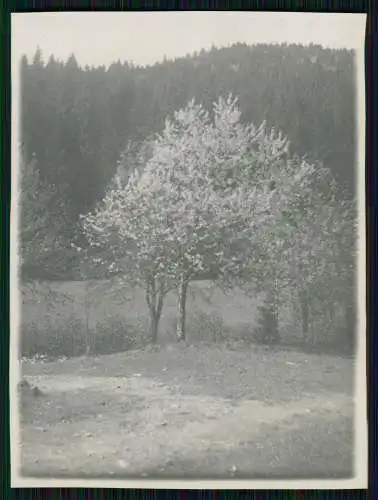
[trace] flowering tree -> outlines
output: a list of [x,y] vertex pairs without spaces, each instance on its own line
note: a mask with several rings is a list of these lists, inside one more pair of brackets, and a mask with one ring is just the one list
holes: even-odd
[[158,324],[165,294],[171,289],[178,287],[177,339],[185,339],[185,308],[188,283],[204,274],[229,280],[232,276],[239,275],[250,259],[250,242],[257,238],[269,213],[270,193],[266,188],[254,189],[246,182],[246,154],[259,139],[264,130],[241,124],[237,101],[230,96],[227,100],[219,99],[214,105],[214,117],[193,101],[166,121],[164,131],[153,140],[151,156],[142,172],[134,171],[127,184],[110,190],[98,208],[83,219],[84,231],[92,248],[96,247],[107,255],[101,261],[126,276],[128,280],[144,286],[151,317],[151,338],[156,339]]
[[141,173],[145,167],[146,164],[151,156],[152,152],[153,137],[149,137],[142,141],[131,140],[127,141],[125,148],[123,150],[117,163],[117,168],[116,175],[112,178],[107,190],[118,189],[122,186],[124,187],[127,183],[131,174],[137,170],[137,171]]
[[149,153],[144,169],[137,168],[125,183],[117,178],[97,209],[83,218],[83,229],[92,250],[98,253],[97,261],[110,270],[124,276],[130,282],[144,286],[151,319],[151,337],[156,340],[164,296],[172,289],[178,289],[177,338],[185,339],[185,309],[188,284],[199,277],[208,276],[222,286],[231,287],[235,285],[255,283],[267,290],[267,305],[275,320],[268,325],[273,338],[277,328],[275,311],[278,295],[288,288],[300,290],[300,298],[311,292],[313,283],[321,283],[335,261],[335,246],[342,227],[343,212],[336,202],[334,185],[326,170],[297,158],[290,159],[288,141],[273,130],[267,131],[264,124],[259,128],[241,123],[237,100],[230,96],[214,103],[212,116],[193,101],[166,120],[163,132],[149,142]]
[[346,299],[345,292],[350,296],[351,288],[350,278],[353,274],[355,255],[356,220],[353,210],[354,204],[342,200],[335,181],[327,168],[315,163],[310,164],[303,159],[295,158],[281,162],[279,170],[269,172],[268,176],[274,184],[274,198],[272,216],[255,250],[256,261],[252,264],[256,280],[264,288],[269,290],[265,317],[269,319],[264,336],[278,335],[277,312],[280,299],[298,300],[300,305],[303,336],[308,337],[311,308],[317,303],[334,305]]
[[350,310],[348,306],[354,303],[354,286],[353,279],[356,263],[356,226],[357,222],[354,203],[343,200],[339,195],[337,186],[329,171],[320,165],[312,165],[312,174],[308,176],[308,185],[313,189],[308,189],[296,203],[291,205],[290,220],[291,227],[295,223],[290,240],[291,266],[286,278],[287,290],[295,293],[300,306],[302,330],[304,338],[309,338],[311,320],[320,317],[324,317],[329,310],[331,322],[328,326],[334,329],[339,327],[334,314],[336,310],[342,310],[344,338],[339,339],[347,344],[351,339],[347,337],[350,320],[345,320]]

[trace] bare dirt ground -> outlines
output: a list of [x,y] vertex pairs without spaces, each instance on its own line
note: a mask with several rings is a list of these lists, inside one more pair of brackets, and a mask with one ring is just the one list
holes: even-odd
[[29,383],[39,388],[43,394],[37,397],[31,395],[21,398],[22,475],[38,477],[167,477],[312,478],[345,478],[353,476],[353,389],[354,367],[353,360],[328,356],[306,355],[302,353],[286,351],[272,352],[255,346],[232,351],[228,345],[172,346],[92,358],[80,358],[49,363],[23,363],[23,375]]

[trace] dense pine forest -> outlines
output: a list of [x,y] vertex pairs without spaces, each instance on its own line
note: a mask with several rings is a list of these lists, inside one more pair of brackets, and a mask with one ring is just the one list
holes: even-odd
[[[306,47],[298,45],[255,45],[237,44],[227,48],[214,48],[174,60],[166,60],[144,68],[127,62],[116,62],[107,67],[80,67],[73,55],[65,62],[59,61],[52,56],[47,61],[39,49],[31,62],[24,56],[21,62],[22,87],[21,96],[21,141],[25,165],[35,162],[43,180],[54,187],[58,207],[64,206],[64,222],[61,233],[67,248],[73,236],[79,215],[85,213],[101,198],[115,173],[123,152],[129,143],[138,144],[153,133],[161,131],[166,118],[193,98],[210,110],[213,102],[220,96],[231,92],[238,97],[243,121],[259,125],[265,120],[268,126],[281,130],[290,142],[292,151],[323,163],[330,168],[341,189],[341,196],[350,199],[355,195],[355,102],[354,53],[347,50],[332,50],[313,45]],[[66,251],[59,266],[55,254],[53,267],[61,278],[72,278],[73,266]],[[126,161],[123,166],[131,170],[134,166]]]

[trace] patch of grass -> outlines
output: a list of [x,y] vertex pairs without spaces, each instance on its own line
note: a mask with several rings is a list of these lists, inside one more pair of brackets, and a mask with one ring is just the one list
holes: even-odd
[[[51,353],[58,355],[75,356],[85,352],[85,342],[81,339],[85,336],[86,322],[95,339],[95,352],[106,353],[142,346],[148,340],[149,316],[143,290],[136,288],[120,288],[104,281],[99,281],[88,285],[84,282],[66,282],[49,284],[39,283],[32,287],[23,287],[23,302],[21,310],[22,322],[22,355],[28,355]],[[251,297],[236,289],[226,295],[209,282],[196,282],[190,284],[187,305],[187,338],[189,342],[205,341],[210,342],[218,342],[227,339],[243,340],[247,343],[258,342],[257,337],[260,311],[264,301],[261,294]],[[281,343],[287,343],[310,352],[317,348],[336,353],[343,351],[343,345],[328,345],[325,340],[333,338],[331,330],[324,333],[321,337],[317,331],[315,336],[319,341],[317,346],[304,341],[293,318],[294,310],[282,308],[280,319]],[[175,340],[177,297],[172,291],[165,299],[162,317],[160,323],[158,342],[162,344]]]
[[49,357],[68,356],[76,356],[85,352],[85,335],[84,331],[85,325],[80,319],[72,315],[66,317],[64,322],[60,323],[56,323],[53,316],[49,315],[45,315],[37,321],[36,320],[24,321],[21,325],[21,356],[31,358],[37,355],[45,355]]
[[331,419],[323,415],[316,415],[300,418],[295,428],[286,428],[276,424],[265,427],[257,439],[245,440],[237,446],[221,452],[211,447],[206,451],[198,453],[195,459],[184,459],[178,457],[163,464],[157,469],[148,470],[146,474],[147,478],[197,478],[260,479],[274,480],[281,479],[348,479],[354,476],[353,445],[353,422],[350,417],[341,415]]
[[145,345],[149,342],[148,333],[144,327],[136,322],[132,324],[126,322],[125,317],[108,317],[96,322],[92,322],[87,332],[87,326],[83,320],[73,315],[66,317],[65,322],[54,323],[53,316],[45,316],[43,321],[23,323],[21,329],[21,357],[36,358],[41,355],[50,358],[82,356],[86,351],[88,341],[91,354],[96,355],[120,352]]
[[150,339],[147,325],[138,323],[128,324],[123,317],[116,317],[112,316],[104,319],[96,323],[93,335],[94,338],[93,353],[97,355],[115,353],[137,348],[148,344]]
[[141,350],[84,360],[79,358],[60,362],[22,363],[22,373],[30,383],[39,386],[45,396],[31,401],[23,409],[22,434],[22,465],[24,475],[66,477],[171,477],[282,477],[346,477],[352,474],[353,444],[353,407],[352,392],[353,366],[349,360],[327,356],[307,356],[293,352],[271,352],[262,348],[232,352],[224,345],[187,345],[162,347],[154,353]]
[[237,400],[241,398],[283,402],[301,398],[308,394],[333,392],[352,395],[354,385],[354,360],[335,356],[307,354],[292,350],[272,351],[266,347],[246,345],[236,350],[231,350],[227,343],[211,344],[202,343],[194,344],[179,343],[160,347],[157,351],[141,349],[89,359],[79,358],[48,363],[22,363],[22,371],[24,375],[45,375],[49,376],[79,374],[95,377],[130,377],[137,373],[143,377],[153,379],[172,386],[179,386],[186,394],[205,394],[216,397],[225,397]]
[[[31,357],[37,354],[45,354],[49,356],[78,356],[86,351],[85,341],[87,324],[93,342],[92,349],[94,353],[103,354],[146,345],[149,335],[149,316],[143,290],[136,288],[120,290],[109,283],[100,281],[91,284],[88,290],[85,282],[37,283],[32,287],[24,287],[22,291],[23,302],[21,308],[22,325],[21,330],[21,355]],[[187,319],[188,339],[197,340],[219,341],[226,335],[239,335],[240,325],[253,323],[255,303],[249,298],[240,293],[228,296],[222,293],[209,282],[191,283],[187,306]],[[176,306],[177,297],[173,292],[166,297],[160,325],[158,341],[163,344],[175,338]],[[221,317],[219,310],[223,313]]]

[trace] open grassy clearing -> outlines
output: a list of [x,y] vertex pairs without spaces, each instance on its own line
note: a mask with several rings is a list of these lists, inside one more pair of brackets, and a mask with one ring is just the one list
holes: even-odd
[[[30,357],[43,354],[53,358],[61,356],[82,356],[86,351],[86,340],[89,332],[94,354],[110,354],[145,346],[150,342],[149,327],[149,315],[143,289],[118,287],[113,283],[96,281],[91,283],[79,282],[44,283],[36,284],[31,288],[22,286],[21,326],[21,351],[23,356]],[[240,340],[253,342],[257,334],[263,295],[248,296],[237,289],[225,294],[208,281],[191,283],[187,301],[186,328],[187,341],[194,344],[200,341],[217,342],[227,340],[232,342]],[[331,352],[336,333],[333,329],[320,325],[314,329],[314,339],[305,339],[294,319],[295,315],[291,310],[283,308],[280,314],[281,345],[291,345],[309,352]],[[160,323],[158,340],[161,345],[174,342],[176,337],[177,296],[171,292],[166,298]],[[335,354],[343,350],[337,341]]]
[[[85,321],[86,282],[80,281],[71,281],[69,282],[46,283],[36,284],[31,290],[23,286],[22,293],[22,320],[26,323],[42,328],[46,325],[46,319],[55,325],[64,326],[68,319],[72,317]],[[258,317],[258,307],[262,299],[258,295],[252,299],[239,291],[235,290],[225,295],[210,282],[203,281],[191,283],[187,300],[188,325],[190,330],[191,316],[199,312],[221,315],[226,327],[231,327],[235,330],[248,328],[252,332]],[[140,323],[140,326],[148,326],[148,310],[145,297],[145,292],[139,288],[119,287],[105,281],[96,281],[89,284],[88,302],[89,308],[89,327],[94,329],[102,320],[112,318],[119,318],[130,324]],[[176,293],[170,292],[165,299],[160,325],[160,341],[171,340],[174,336],[175,321],[177,308],[177,298]],[[201,332],[189,331],[198,339]],[[51,290],[55,295],[48,297]]]
[[81,358],[49,363],[22,363],[22,372],[30,383],[39,387],[45,394],[39,398],[25,397],[22,401],[22,471],[23,475],[81,477],[85,476],[130,477],[134,476],[163,477],[310,477],[351,477],[353,473],[353,388],[354,368],[352,359],[312,355],[287,351],[272,352],[258,346],[231,351],[226,345],[187,345],[183,344],[87,359]]

